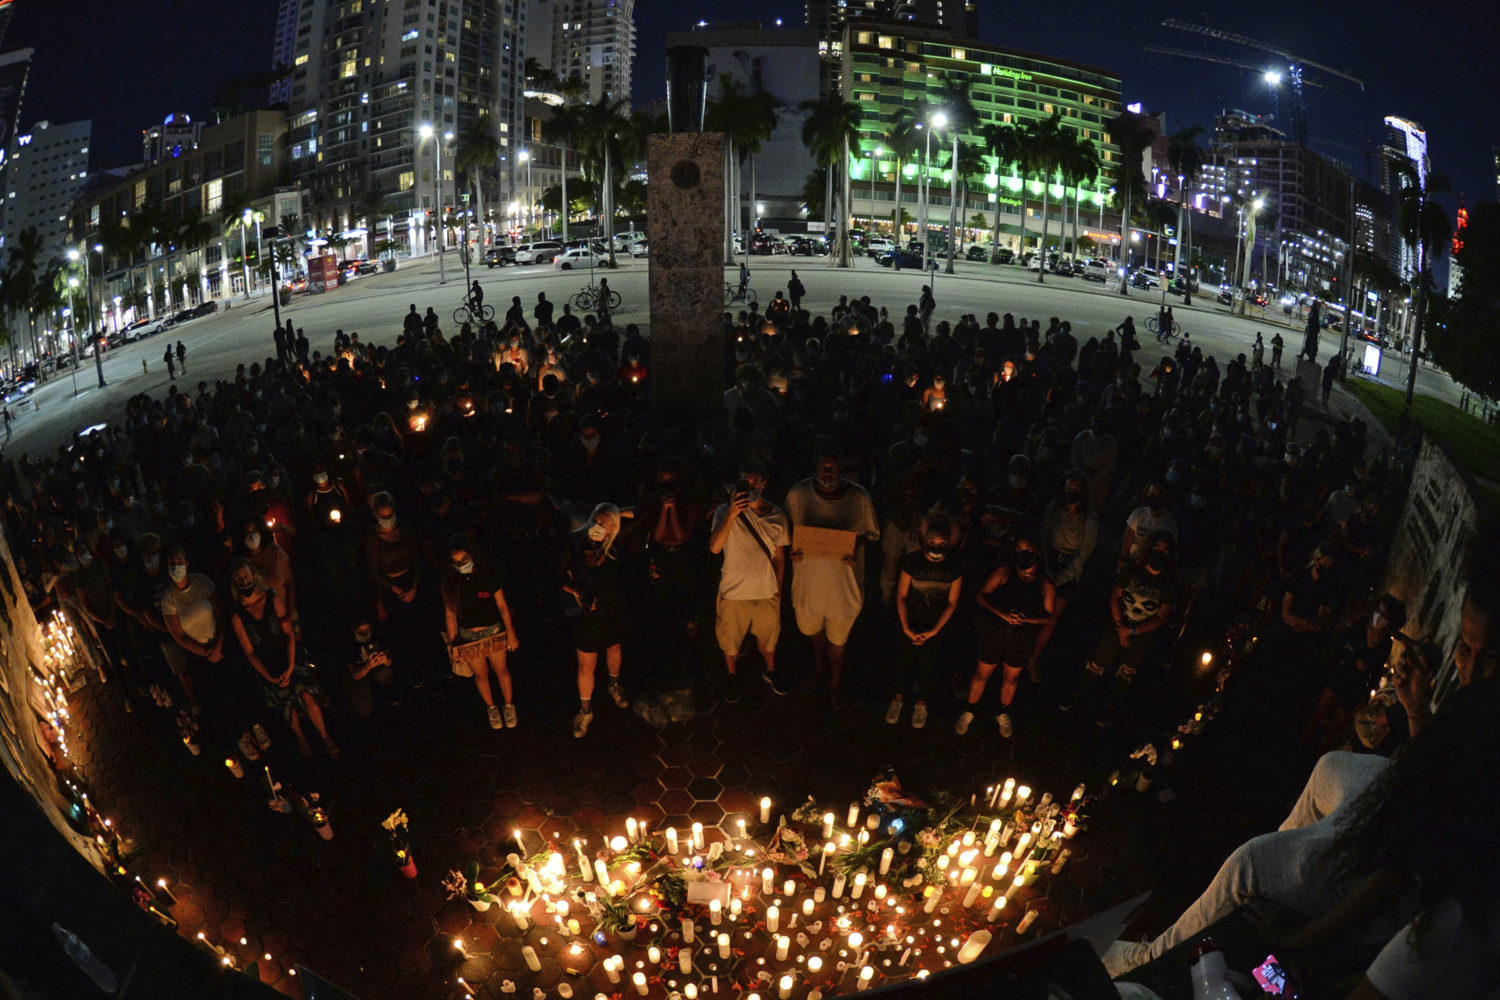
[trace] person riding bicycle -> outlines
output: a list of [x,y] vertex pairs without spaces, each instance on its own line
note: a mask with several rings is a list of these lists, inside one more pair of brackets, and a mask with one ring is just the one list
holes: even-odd
[[479,312],[483,305],[484,293],[480,283],[477,279],[472,282],[470,290],[470,296],[472,307],[475,312]]

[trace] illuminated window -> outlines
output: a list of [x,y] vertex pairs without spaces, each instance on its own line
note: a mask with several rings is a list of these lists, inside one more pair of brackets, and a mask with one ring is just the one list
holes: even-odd
[[298,55],[294,61],[294,66],[301,66],[307,63],[309,59],[309,55],[305,53],[304,54]]
[[349,78],[355,76],[357,72],[357,59],[350,59],[343,63],[340,75],[343,78]]
[[959,48],[955,48],[951,50],[951,57],[956,60],[966,60],[966,50]]
[[889,49],[895,47],[895,41],[892,36],[880,35],[878,41],[878,47],[882,49]]
[[223,183],[221,179],[214,179],[204,185],[204,213],[216,213],[222,208],[223,192]]
[[414,185],[414,175],[413,171],[403,171],[398,176],[398,190],[402,191],[411,190]]

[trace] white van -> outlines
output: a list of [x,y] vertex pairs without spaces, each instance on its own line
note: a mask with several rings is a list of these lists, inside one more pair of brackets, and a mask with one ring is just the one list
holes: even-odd
[[515,252],[515,260],[517,264],[549,263],[564,250],[561,243],[556,241],[541,241],[518,245]]

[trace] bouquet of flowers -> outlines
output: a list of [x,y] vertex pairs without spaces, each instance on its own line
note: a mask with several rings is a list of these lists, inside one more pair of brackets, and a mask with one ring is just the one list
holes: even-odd
[[782,817],[765,850],[767,860],[780,864],[798,867],[810,878],[816,878],[816,871],[809,861],[809,850],[802,835],[786,825],[785,817]]
[[448,899],[461,899],[486,903],[496,902],[496,897],[487,891],[485,884],[479,880],[479,866],[477,860],[469,862],[464,871],[450,870],[442,884]]
[[384,820],[381,825],[387,832],[390,842],[390,846],[398,861],[405,862],[410,854],[410,847],[407,838],[408,818],[403,809],[397,809]]

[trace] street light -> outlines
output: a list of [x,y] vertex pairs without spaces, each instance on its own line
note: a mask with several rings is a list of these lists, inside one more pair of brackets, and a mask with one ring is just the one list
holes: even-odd
[[[68,259],[76,261],[81,257],[84,265],[86,299],[90,333],[95,349],[96,373],[99,387],[104,388],[106,384],[102,371],[102,354],[104,339],[101,331],[96,330],[96,325],[93,305],[91,273],[88,252],[80,254],[76,249],[68,249]],[[94,244],[93,251],[101,254],[101,278],[103,270],[103,244]]]
[[[77,392],[76,374],[79,362],[76,313],[76,299],[74,293],[78,286],[78,281],[76,277],[70,276],[67,282],[69,289],[69,307],[64,310],[69,326],[73,360],[70,370],[73,392],[76,398]],[[70,259],[77,252],[70,251]]]
[[[445,269],[443,223],[441,207],[442,188],[441,155],[442,139],[453,139],[453,132],[446,132],[434,141],[434,160],[435,164],[434,181],[434,220],[438,247],[437,251],[440,267],[440,284],[446,282]],[[436,137],[437,133],[431,124],[425,123],[419,127],[419,133],[423,140]]]

